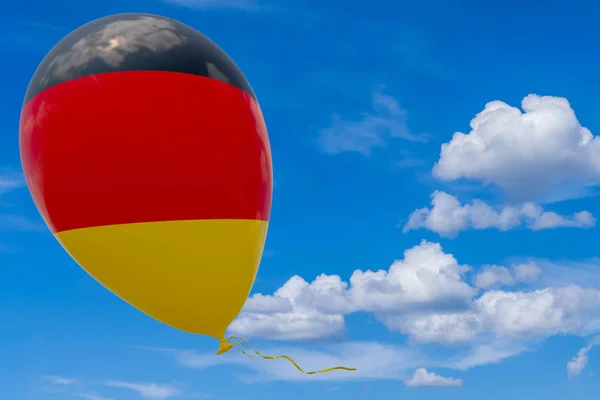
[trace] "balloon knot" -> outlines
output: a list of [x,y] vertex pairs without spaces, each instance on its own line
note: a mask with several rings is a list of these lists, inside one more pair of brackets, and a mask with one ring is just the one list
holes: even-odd
[[219,340],[220,344],[220,346],[216,354],[219,355],[223,354],[231,350],[234,345],[230,343],[228,338],[223,338]]

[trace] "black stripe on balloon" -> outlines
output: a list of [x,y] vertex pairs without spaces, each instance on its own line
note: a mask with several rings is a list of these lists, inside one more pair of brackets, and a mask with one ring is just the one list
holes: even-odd
[[97,19],[78,28],[61,40],[44,58],[33,75],[25,96],[24,105],[37,94],[52,86],[74,79],[97,74],[115,72],[145,70],[186,73],[211,78],[231,84],[255,98],[250,85],[238,67],[222,49],[207,37],[191,27],[172,19],[150,14],[131,14],[114,15]]

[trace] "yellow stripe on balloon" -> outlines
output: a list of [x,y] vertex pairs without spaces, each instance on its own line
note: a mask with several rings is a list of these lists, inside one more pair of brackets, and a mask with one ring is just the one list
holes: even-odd
[[260,261],[268,227],[268,222],[256,220],[183,220],[102,226],[64,231],[56,234],[58,240],[65,249],[88,273],[122,299],[154,318],[168,325],[191,333],[208,335],[220,340],[224,337],[225,330],[241,310],[252,288]]

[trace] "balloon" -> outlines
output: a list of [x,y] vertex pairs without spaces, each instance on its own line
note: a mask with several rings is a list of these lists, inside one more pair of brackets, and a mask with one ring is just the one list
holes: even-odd
[[270,146],[263,116],[253,90],[238,67],[215,43],[194,29],[174,20],[150,14],[122,14],[101,18],[84,25],[67,35],[48,53],[35,72],[26,93],[20,121],[20,154],[27,185],[38,209],[50,230],[73,259],[102,285],[144,313],[168,325],[190,333],[208,335],[221,340],[221,353],[232,346],[223,341],[226,329],[242,309],[255,280],[267,232],[272,196],[272,168]]

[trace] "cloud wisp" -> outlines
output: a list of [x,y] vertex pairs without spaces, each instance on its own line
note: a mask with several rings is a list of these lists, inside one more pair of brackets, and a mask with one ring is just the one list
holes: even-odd
[[88,400],[115,400],[115,399],[111,397],[107,397],[91,393],[80,393],[75,396]]
[[372,95],[372,111],[363,113],[358,119],[346,119],[338,114],[334,114],[331,126],[321,131],[318,140],[318,145],[323,152],[329,154],[337,154],[347,152],[354,152],[366,156],[370,156],[375,148],[386,148],[389,140],[395,138],[424,143],[428,141],[429,136],[424,134],[415,134],[410,131],[406,123],[407,113],[400,105],[397,99],[378,90],[373,90]]
[[25,179],[21,173],[11,172],[0,173],[0,193],[4,193],[10,191],[24,187],[25,187]]
[[435,191],[431,196],[431,206],[418,209],[412,212],[403,227],[403,232],[420,229],[426,229],[436,233],[443,237],[455,238],[463,231],[472,229],[476,230],[495,229],[501,231],[506,231],[519,228],[524,228],[535,231],[562,228],[591,228],[595,227],[597,220],[589,211],[580,211],[570,215],[562,215],[549,211],[545,211],[542,207],[531,202],[516,206],[510,206],[494,207],[479,199],[474,199],[471,203],[462,205],[456,197],[442,191]]
[[600,344],[600,336],[597,336],[591,340],[588,345],[580,349],[576,355],[568,362],[566,366],[567,370],[567,374],[569,378],[573,378],[581,374],[586,367],[589,361],[589,354],[593,347]]
[[105,386],[116,388],[127,389],[138,393],[141,397],[151,399],[162,400],[174,397],[182,393],[178,388],[171,385],[145,382],[144,383],[117,381],[107,381],[102,384]]
[[45,375],[41,378],[52,383],[58,385],[68,386],[73,385],[79,382],[78,380],[73,378],[60,376],[52,375]]

